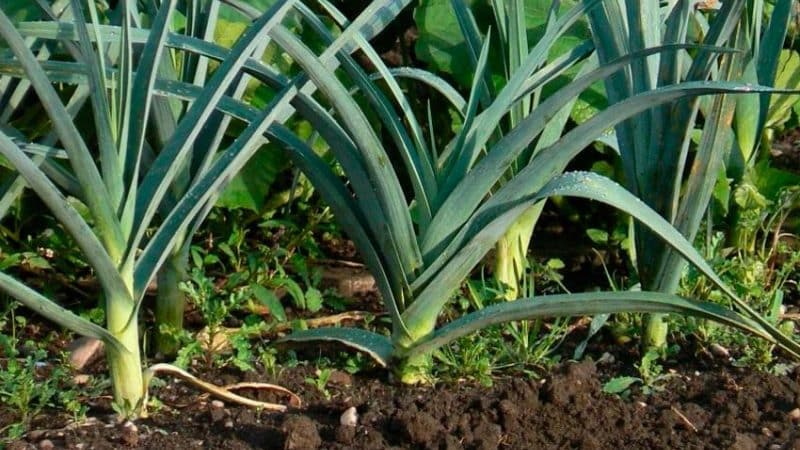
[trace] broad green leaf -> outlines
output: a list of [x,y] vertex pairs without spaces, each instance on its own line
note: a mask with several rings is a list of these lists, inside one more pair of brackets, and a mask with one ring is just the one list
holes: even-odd
[[800,186],[800,176],[795,173],[773,167],[771,167],[769,159],[764,159],[755,164],[748,174],[749,178],[754,184],[758,188],[758,192],[771,202],[777,201],[780,191],[788,187]]
[[[32,0],[5,0],[3,3],[3,8],[14,23],[25,21],[36,20],[42,16],[42,11]],[[4,45],[0,44],[0,48]]]
[[594,228],[590,228],[586,230],[587,236],[595,243],[604,245],[608,243],[609,235],[607,231],[599,229]]
[[323,304],[323,296],[321,292],[317,289],[312,287],[307,289],[305,293],[305,307],[309,312],[316,313],[322,308]]
[[615,377],[611,379],[607,382],[603,384],[602,389],[604,393],[609,394],[620,394],[624,392],[630,388],[634,384],[643,382],[641,378],[628,376],[621,376],[619,377]]
[[[775,82],[775,87],[789,89],[800,89],[800,53],[789,49],[785,49],[781,51],[777,75]],[[769,110],[765,127],[772,128],[777,128],[781,126],[791,118],[791,110],[793,106],[800,104],[800,96],[785,94],[774,94],[771,98]]]
[[[736,97],[736,105],[735,126],[737,141],[741,152],[745,161],[749,161],[756,149],[756,145],[760,137],[760,130],[758,129],[759,95],[741,95]],[[752,60],[746,65],[742,80],[744,82],[753,84],[757,83],[756,60]]]
[[251,284],[250,287],[251,291],[258,301],[269,309],[269,313],[279,322],[285,322],[287,319],[283,306],[278,298],[273,291],[257,284]]
[[[414,15],[420,34],[415,47],[417,56],[437,70],[446,72],[452,75],[462,87],[470,87],[472,80],[473,68],[464,38],[449,0],[425,0],[415,10]],[[526,38],[529,43],[537,43],[543,35],[548,13],[552,4],[551,0],[524,0],[525,14],[524,18],[527,34]],[[589,37],[588,28],[585,23],[579,23],[553,45],[550,55],[555,56],[564,53]],[[467,3],[478,21],[477,26],[484,31],[492,25],[488,20],[494,16],[488,0],[468,0]],[[494,47],[490,61],[491,72],[500,74],[504,72],[502,53],[499,47]],[[574,0],[561,1],[561,11],[565,11],[579,3]]]
[[247,209],[257,212],[263,211],[264,206],[268,199],[268,195],[277,176],[285,167],[285,160],[277,149],[268,146],[259,149],[239,173],[234,177],[223,191],[217,201],[217,206],[233,209]]

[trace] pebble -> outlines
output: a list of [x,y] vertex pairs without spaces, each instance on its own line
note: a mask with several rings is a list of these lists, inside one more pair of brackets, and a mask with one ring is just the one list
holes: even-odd
[[613,364],[615,361],[615,357],[611,354],[608,352],[604,352],[598,360],[597,363],[598,365],[607,364]]
[[225,411],[226,410],[221,407],[214,407],[214,405],[211,405],[208,410],[209,415],[211,415],[211,421],[214,422],[218,422],[223,419],[225,418]]
[[91,378],[90,375],[86,374],[78,374],[73,377],[73,380],[74,384],[80,386],[88,384]]
[[54,443],[50,440],[49,439],[45,439],[39,442],[39,449],[42,450],[53,450],[55,447]]
[[138,445],[139,439],[138,429],[134,423],[130,421],[126,421],[122,426],[122,431],[121,436],[122,440],[125,444],[129,446],[134,447]]
[[352,376],[348,373],[343,371],[337,370],[333,370],[331,373],[328,381],[333,384],[343,386],[348,386],[352,385]]
[[317,450],[323,442],[320,436],[315,422],[306,417],[297,415],[289,415],[284,421],[282,428],[285,437],[284,444],[284,450]]
[[81,337],[72,342],[68,347],[67,351],[70,353],[69,358],[70,365],[76,370],[80,371],[100,357],[104,351],[104,343],[97,339],[85,337]]
[[357,411],[355,407],[350,407],[341,415],[340,420],[340,424],[344,426],[349,426],[353,427],[357,426],[358,420],[358,416]]
[[793,421],[796,421],[794,422],[800,421],[800,408],[795,408],[788,413],[789,418]]
[[709,347],[712,354],[717,357],[724,358],[730,358],[730,353],[728,349],[716,343],[712,343]]
[[234,424],[232,420],[228,419],[229,420],[226,420],[224,424],[224,428],[230,429],[234,428]]
[[32,430],[32,431],[28,433],[28,439],[29,439],[33,441],[37,441],[44,437],[46,433],[44,430]]
[[352,426],[340,425],[335,432],[335,438],[337,442],[347,445],[351,445],[355,438],[357,429]]

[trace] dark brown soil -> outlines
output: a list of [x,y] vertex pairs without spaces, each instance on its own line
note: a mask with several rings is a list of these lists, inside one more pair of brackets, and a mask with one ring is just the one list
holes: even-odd
[[[298,391],[306,402],[305,407],[285,414],[269,414],[225,404],[221,410],[175,382],[157,392],[167,407],[136,423],[135,430],[112,424],[111,415],[101,415],[95,424],[52,431],[41,430],[30,433],[26,440],[9,445],[10,449],[41,448],[43,439],[51,441],[55,448],[228,449],[483,449],[800,449],[800,409],[800,371],[782,377],[721,365],[703,373],[676,371],[657,393],[646,396],[636,390],[626,398],[604,394],[600,388],[610,372],[618,372],[618,368],[589,362],[563,364],[542,380],[513,377],[499,378],[490,389],[468,383],[423,387],[400,387],[389,384],[378,375],[352,377],[338,372],[328,386],[329,400],[303,380],[314,370],[305,366],[283,372],[277,380]],[[340,415],[350,407],[358,409],[357,427],[340,426]],[[241,380],[240,375],[220,375],[211,378],[222,384]],[[52,417],[48,424],[57,425]]]
[[771,155],[777,167],[796,173],[800,173],[800,128],[788,131],[781,136],[773,143]]

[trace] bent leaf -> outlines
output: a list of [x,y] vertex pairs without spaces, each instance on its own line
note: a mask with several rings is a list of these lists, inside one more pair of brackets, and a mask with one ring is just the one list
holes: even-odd
[[324,327],[320,328],[295,331],[290,335],[276,341],[275,344],[280,346],[326,342],[335,342],[365,353],[369,356],[378,364],[383,367],[388,367],[393,354],[393,346],[388,337],[372,332],[355,328],[344,328]]
[[689,300],[675,295],[653,292],[626,291],[554,295],[523,299],[513,302],[499,303],[469,314],[449,323],[435,332],[427,339],[409,350],[405,357],[428,353],[461,337],[492,325],[511,321],[541,318],[630,312],[653,313],[675,313],[708,319],[734,327],[773,342],[773,338],[754,322],[717,304]]

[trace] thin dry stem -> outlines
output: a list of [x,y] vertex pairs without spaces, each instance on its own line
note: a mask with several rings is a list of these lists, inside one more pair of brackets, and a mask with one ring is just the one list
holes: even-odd
[[[149,381],[158,373],[164,373],[187,382],[194,387],[220,399],[241,405],[276,412],[286,412],[287,406],[285,405],[254,400],[235,394],[231,390],[248,388],[253,389],[264,389],[273,390],[288,395],[290,399],[289,404],[294,407],[299,407],[301,403],[300,397],[283,387],[266,383],[240,383],[228,386],[219,386],[203,381],[182,369],[170,364],[159,363],[152,366],[145,370],[143,374],[146,394]],[[142,410],[142,416],[147,417],[146,409],[147,393]]]

